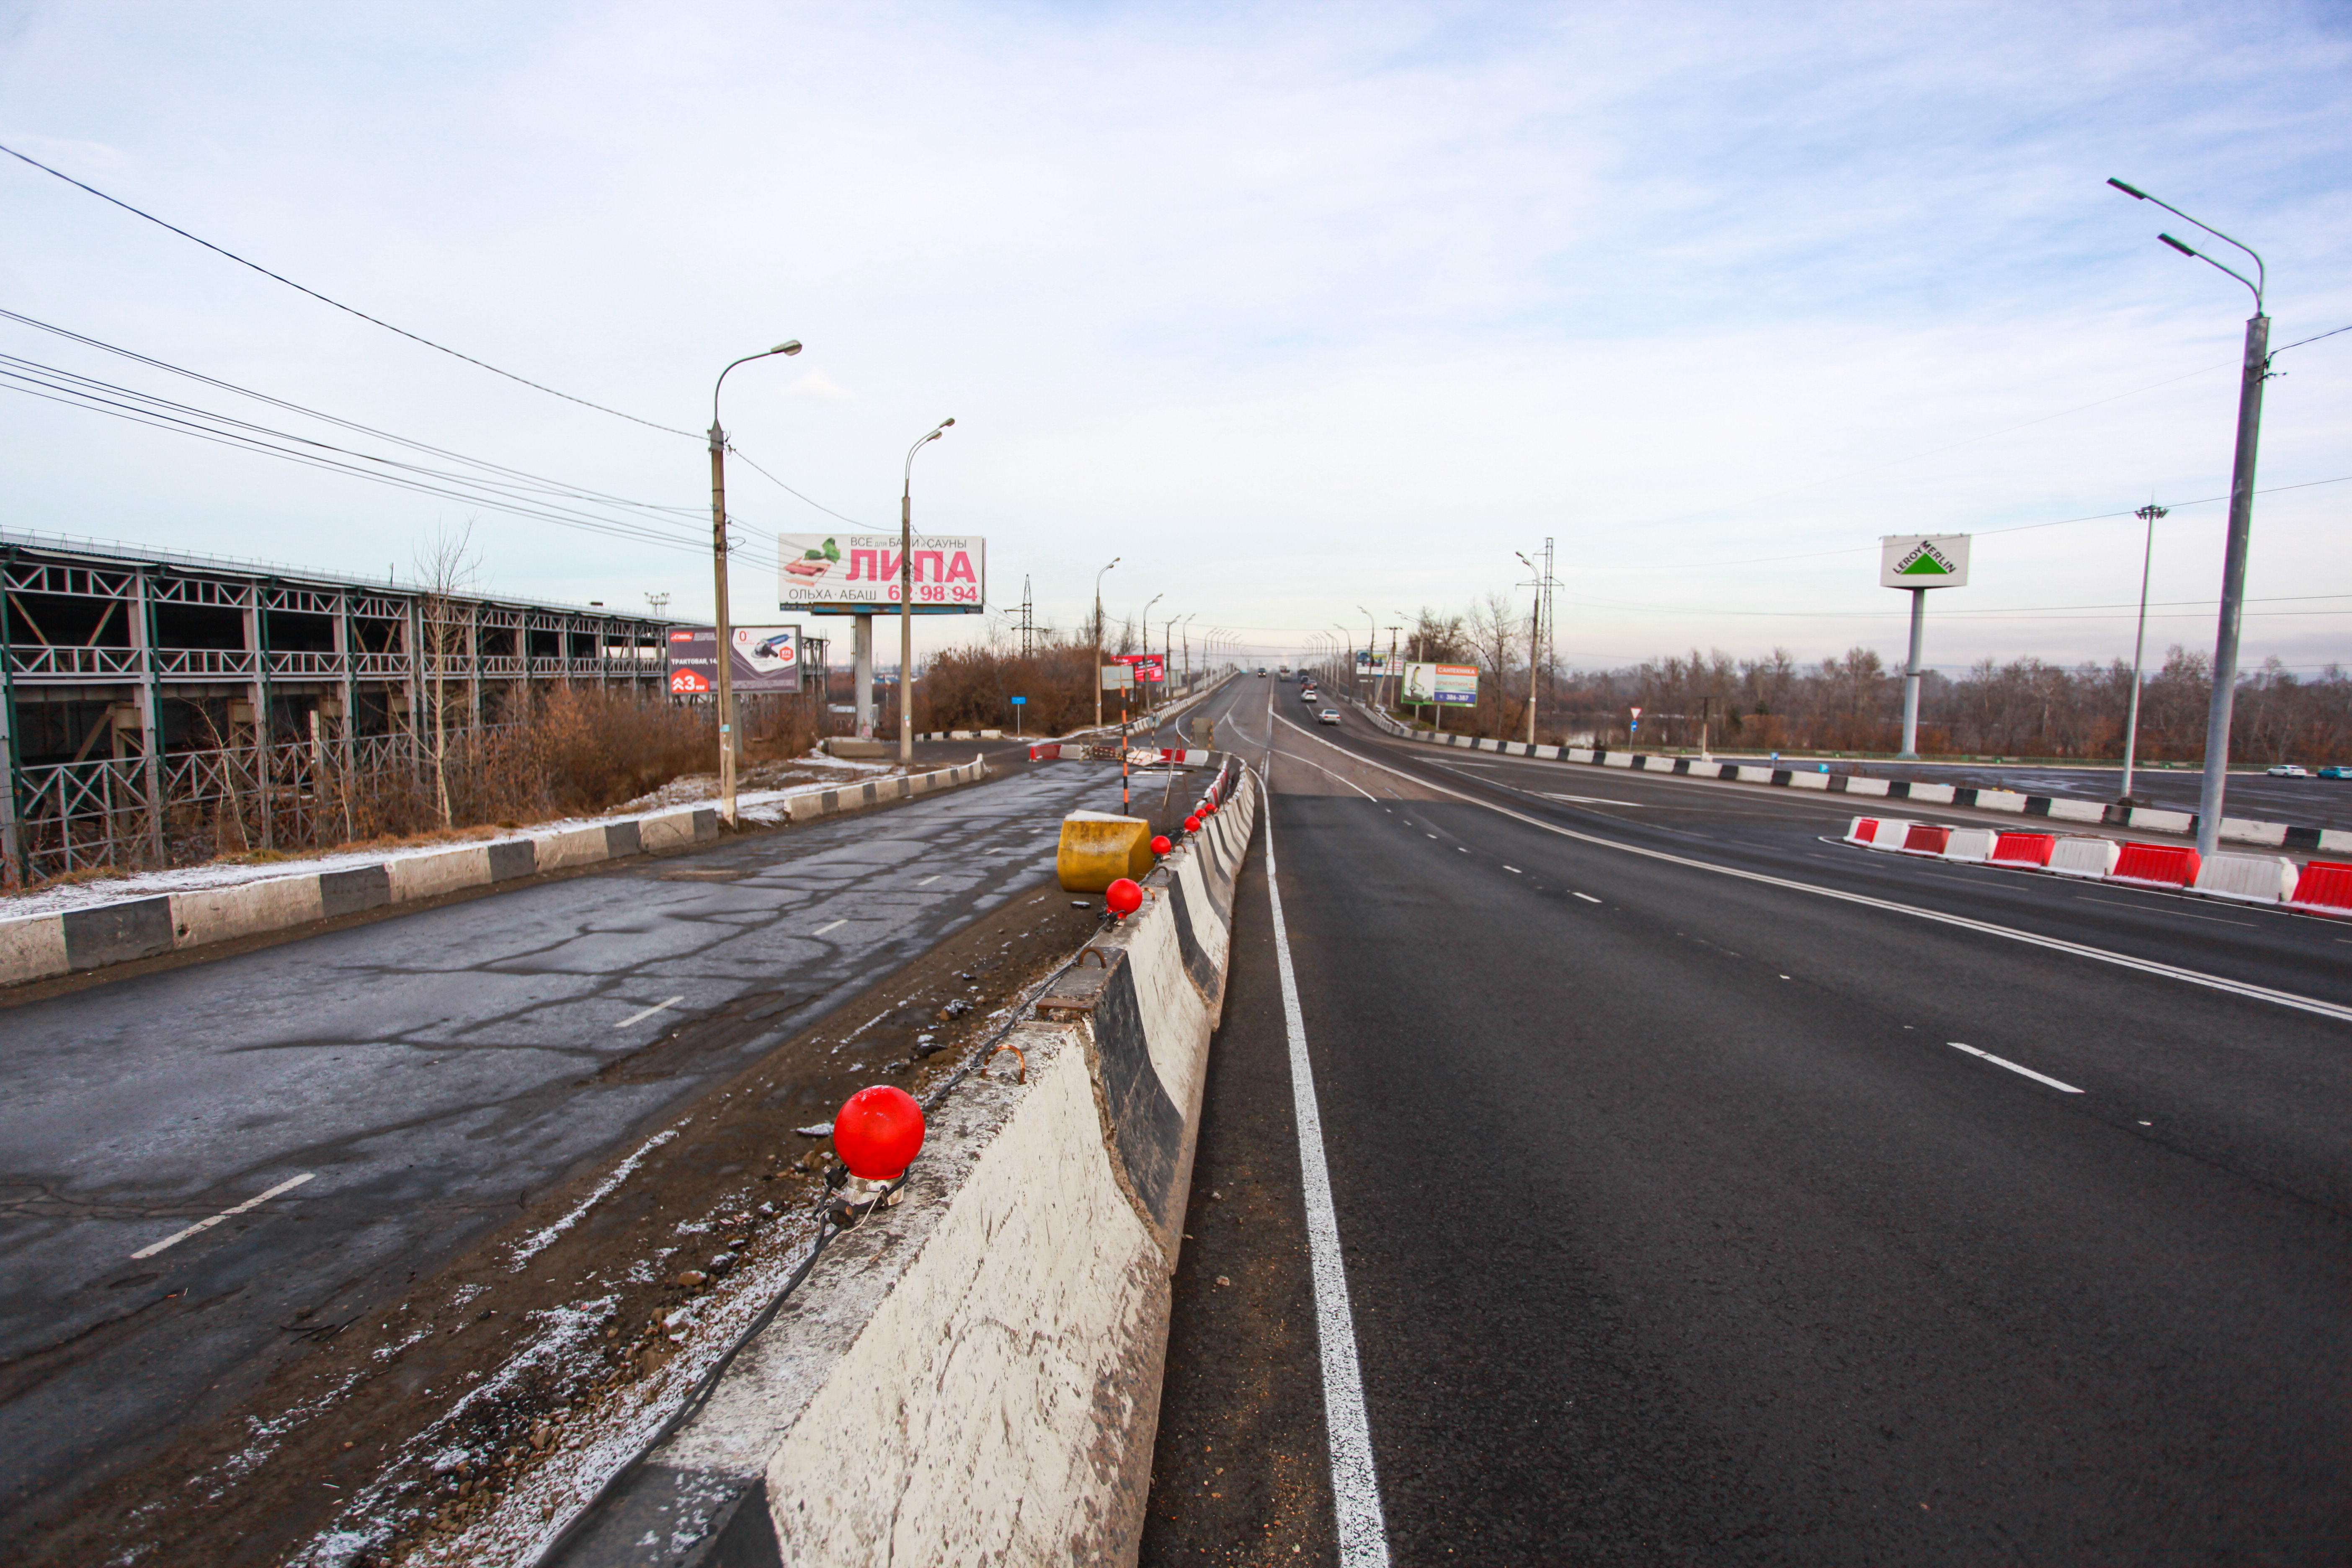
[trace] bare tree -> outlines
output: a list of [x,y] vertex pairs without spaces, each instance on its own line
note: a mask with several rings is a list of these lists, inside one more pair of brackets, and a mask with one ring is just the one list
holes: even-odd
[[437,810],[444,828],[455,826],[448,784],[446,760],[446,689],[449,657],[458,638],[454,601],[471,588],[480,571],[480,556],[471,549],[472,517],[456,532],[437,526],[434,537],[413,558],[422,594],[420,606],[433,681],[434,761]]

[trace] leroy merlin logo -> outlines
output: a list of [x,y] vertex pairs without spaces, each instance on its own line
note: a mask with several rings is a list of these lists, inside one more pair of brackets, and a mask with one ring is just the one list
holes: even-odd
[[1899,561],[1895,568],[1895,574],[1905,576],[1935,577],[1949,576],[1957,574],[1958,567],[1949,557],[1930,542],[1923,541]]

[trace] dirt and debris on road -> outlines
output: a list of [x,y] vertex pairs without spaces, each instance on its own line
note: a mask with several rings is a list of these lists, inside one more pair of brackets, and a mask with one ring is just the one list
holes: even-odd
[[[1045,884],[1009,901],[772,1049],[735,1079],[670,1111],[621,1156],[546,1192],[520,1195],[514,1218],[448,1267],[413,1284],[404,1300],[340,1322],[298,1310],[283,1331],[309,1347],[229,1416],[185,1433],[153,1463],[97,1489],[57,1526],[11,1546],[11,1562],[31,1568],[97,1563],[388,1564],[473,1562],[521,1550],[516,1521],[536,1530],[565,1519],[602,1475],[637,1447],[781,1286],[812,1238],[830,1141],[819,1135],[849,1093],[879,1080],[921,1094],[953,1070],[1018,996],[1097,931],[1099,906]],[[756,994],[714,1016],[683,1024],[647,1048],[655,1054],[740,1045],[767,1027]],[[602,1070],[625,1074],[645,1062],[631,1057]],[[495,1516],[502,1539],[481,1538]]]

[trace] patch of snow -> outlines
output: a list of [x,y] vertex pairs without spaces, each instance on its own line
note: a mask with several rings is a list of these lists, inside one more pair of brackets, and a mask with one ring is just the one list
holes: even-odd
[[655,1149],[677,1138],[687,1122],[683,1121],[651,1137],[611,1173],[577,1205],[557,1221],[518,1244],[509,1258],[510,1266],[519,1271],[528,1261],[561,1236],[638,1169],[644,1159]]

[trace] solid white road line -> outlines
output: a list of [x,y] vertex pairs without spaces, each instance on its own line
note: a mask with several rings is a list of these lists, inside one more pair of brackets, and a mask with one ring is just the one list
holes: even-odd
[[614,1027],[625,1028],[650,1017],[683,1001],[684,997],[680,995],[672,997],[646,1008],[616,1023]]
[[1507,865],[1502,868],[1512,874],[1525,874],[1517,868]]
[[915,885],[919,887],[926,886],[940,879],[943,874],[933,874],[919,880]]
[[1960,1042],[1948,1042],[1951,1047],[2066,1093],[2076,1094],[2085,1092],[2080,1089]]
[[1572,892],[1572,896],[1578,899],[1600,904],[1602,900],[1597,898],[1579,892]]
[[2252,1000],[2265,1002],[2352,1024],[2352,1007],[1950,913],[1690,858],[1567,828],[1418,777],[1384,763],[1349,753],[1353,760],[1552,834],[1620,852],[1739,879],[1900,914],[2181,982]]
[[817,935],[823,935],[842,925],[846,923],[846,918],[835,920],[815,929],[811,934]]
[[270,1199],[312,1180],[315,1173],[304,1173],[281,1183],[253,1197],[218,1214],[192,1225],[170,1237],[134,1252],[131,1257],[131,1260],[142,1260],[157,1254],[229,1218],[245,1213]]
[[1271,787],[1265,791],[1266,849],[1265,876],[1287,1036],[1315,1299],[1335,1510],[1342,1568],[1385,1568],[1389,1561],[1382,1507],[1366,1415],[1356,1339],[1320,1126],[1319,1111],[1278,889],[1271,823]]

